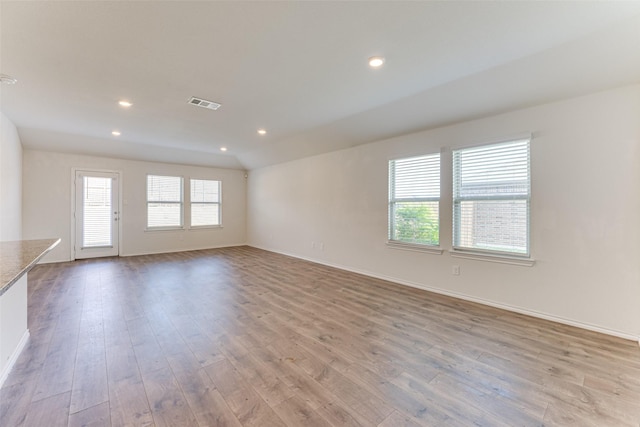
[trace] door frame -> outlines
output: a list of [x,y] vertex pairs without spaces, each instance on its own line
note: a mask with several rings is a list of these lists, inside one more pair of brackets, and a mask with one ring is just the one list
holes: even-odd
[[122,253],[122,235],[123,237],[122,222],[123,199],[122,190],[122,179],[123,173],[119,170],[104,169],[77,167],[72,167],[71,172],[71,183],[70,230],[70,260],[75,262],[76,228],[76,183],[75,181],[77,172],[98,173],[108,173],[117,175],[118,201],[119,206],[118,213],[118,250],[117,257]]

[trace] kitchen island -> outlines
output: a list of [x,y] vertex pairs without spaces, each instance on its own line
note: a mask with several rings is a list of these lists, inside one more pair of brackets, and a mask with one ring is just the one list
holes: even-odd
[[43,239],[39,240],[27,240],[0,242],[0,388],[29,338],[29,333],[27,325],[27,274],[40,260],[44,256],[59,243],[61,239]]

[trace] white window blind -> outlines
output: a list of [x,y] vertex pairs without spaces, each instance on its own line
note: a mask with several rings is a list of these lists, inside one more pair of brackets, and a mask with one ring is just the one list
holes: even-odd
[[439,242],[439,210],[440,188],[440,153],[430,155],[394,160],[389,161],[389,240],[393,241],[438,246]]
[[183,192],[182,177],[147,175],[147,228],[178,228],[183,226]]
[[212,180],[208,180],[190,179],[191,225],[192,227],[211,226],[217,226],[221,224],[220,217],[221,200],[220,193],[221,185],[220,181]]
[[530,168],[529,138],[507,142],[453,151],[453,246],[457,249],[469,249],[520,255],[529,255]]
[[112,246],[112,195],[112,179],[103,177],[95,177],[83,176],[83,202],[82,200],[83,218],[82,247],[86,248],[91,247],[103,247]]

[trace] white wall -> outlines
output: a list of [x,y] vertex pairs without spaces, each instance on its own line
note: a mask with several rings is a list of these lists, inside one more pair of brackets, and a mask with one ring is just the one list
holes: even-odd
[[[440,292],[487,303],[633,339],[640,336],[640,163],[640,86],[632,86],[387,140],[251,171],[248,184],[248,244]],[[532,176],[531,249],[536,262],[532,268],[450,257],[447,249],[451,249],[451,149],[499,139],[525,132],[534,132],[531,146]],[[441,255],[404,251],[387,247],[387,167],[389,159],[437,152],[443,151],[441,218],[441,245],[446,251]],[[453,276],[451,272],[453,264],[460,266],[460,276]]]
[[5,115],[0,112],[0,241],[5,241],[20,240],[22,233],[22,160],[23,153],[21,143],[15,126]]
[[[72,177],[72,168],[80,168],[121,171],[123,205],[121,209],[120,224],[122,228],[122,239],[120,243],[120,254],[124,256],[240,245],[246,243],[246,182],[245,171],[126,160],[48,152],[25,149],[23,168],[24,201],[23,208],[23,231],[25,239],[60,237],[63,241],[44,258],[45,262],[63,261],[71,259]],[[166,231],[146,231],[146,174],[183,176],[185,181],[191,178],[222,180],[222,228]]]

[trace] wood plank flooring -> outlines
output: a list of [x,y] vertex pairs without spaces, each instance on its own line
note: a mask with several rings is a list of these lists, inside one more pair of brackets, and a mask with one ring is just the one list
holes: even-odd
[[422,426],[640,426],[640,346],[631,342],[402,286],[249,247],[232,248],[125,258],[109,258],[37,266],[29,275],[29,326],[32,337],[0,392],[0,427],[110,426],[377,426],[381,427]]

